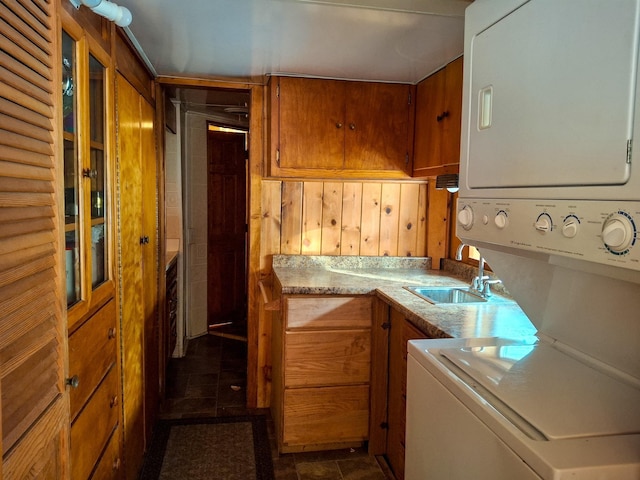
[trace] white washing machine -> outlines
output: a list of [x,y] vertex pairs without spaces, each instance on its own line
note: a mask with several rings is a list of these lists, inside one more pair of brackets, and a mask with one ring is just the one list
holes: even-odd
[[530,479],[577,480],[595,479],[636,480],[640,478],[640,388],[602,365],[596,365],[572,352],[565,352],[544,341],[532,344],[492,338],[474,339],[418,340],[409,342],[407,394],[406,480],[526,480]]

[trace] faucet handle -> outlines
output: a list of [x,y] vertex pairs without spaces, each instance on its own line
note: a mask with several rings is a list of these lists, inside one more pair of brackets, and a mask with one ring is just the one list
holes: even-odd
[[482,290],[483,294],[487,297],[491,296],[492,294],[490,286],[502,283],[503,282],[499,279],[490,279],[490,277],[486,277],[486,278],[483,282],[482,286]]

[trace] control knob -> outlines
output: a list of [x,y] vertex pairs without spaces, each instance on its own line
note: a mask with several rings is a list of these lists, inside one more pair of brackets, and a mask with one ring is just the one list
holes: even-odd
[[473,224],[473,210],[469,205],[465,205],[458,213],[458,221],[465,230],[467,230],[471,228]]
[[578,231],[579,221],[575,216],[571,215],[564,220],[561,230],[563,236],[567,238],[571,238],[575,237]]
[[618,212],[606,219],[603,225],[602,232],[602,240],[606,247],[613,253],[623,253],[634,243],[635,237],[635,226],[632,219],[625,212]]
[[552,221],[549,215],[545,213],[540,215],[537,219],[534,225],[535,229],[542,234],[546,234],[552,230]]
[[506,212],[502,211],[501,211],[495,216],[494,221],[495,224],[498,229],[503,229],[507,226],[508,222],[508,218]]

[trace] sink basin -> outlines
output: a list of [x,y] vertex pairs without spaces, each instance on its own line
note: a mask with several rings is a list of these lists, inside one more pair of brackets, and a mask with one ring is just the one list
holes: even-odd
[[461,287],[444,286],[442,287],[433,287],[407,286],[405,288],[433,304],[457,304],[480,303],[486,302],[487,300],[481,296],[470,291],[469,288]]

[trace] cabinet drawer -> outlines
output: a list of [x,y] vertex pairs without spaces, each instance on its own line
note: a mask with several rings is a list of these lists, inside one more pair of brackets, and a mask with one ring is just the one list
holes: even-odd
[[70,412],[72,421],[76,416],[104,376],[115,363],[116,359],[116,322],[115,301],[110,301],[96,313],[76,331],[69,337],[69,377],[77,375],[79,379],[78,387],[70,389]]
[[310,445],[337,442],[360,441],[366,440],[368,436],[369,410],[369,387],[365,385],[354,386],[284,389],[284,410],[283,443],[287,445]]
[[116,368],[112,368],[93,396],[71,426],[71,470],[73,479],[86,479],[91,472],[108,440],[118,423],[118,406],[120,399],[118,392],[118,377],[116,373]]
[[286,387],[297,386],[326,385],[365,383],[369,382],[371,365],[371,331],[362,330],[316,331],[312,332],[304,331],[285,332],[284,378]]
[[286,297],[286,329],[311,329],[324,328],[328,329],[341,328],[367,328],[371,326],[372,318],[372,298],[368,296],[348,297],[325,296],[321,297]]
[[91,478],[93,480],[114,480],[122,478],[122,466],[121,453],[120,430],[116,429],[112,435],[108,445],[97,466]]

